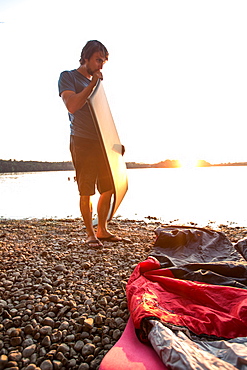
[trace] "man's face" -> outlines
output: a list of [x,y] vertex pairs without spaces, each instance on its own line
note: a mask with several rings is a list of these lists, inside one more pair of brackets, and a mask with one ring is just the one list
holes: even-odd
[[102,52],[95,52],[88,61],[88,59],[85,60],[85,62],[87,71],[89,74],[89,75],[93,76],[94,73],[102,69],[105,62],[106,62],[106,58],[104,56]]

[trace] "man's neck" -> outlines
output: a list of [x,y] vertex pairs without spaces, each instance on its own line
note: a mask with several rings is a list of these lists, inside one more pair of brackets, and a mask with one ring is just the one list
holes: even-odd
[[82,65],[76,70],[83,75],[85,77],[89,79],[91,79],[91,75],[88,73],[86,68],[85,65]]

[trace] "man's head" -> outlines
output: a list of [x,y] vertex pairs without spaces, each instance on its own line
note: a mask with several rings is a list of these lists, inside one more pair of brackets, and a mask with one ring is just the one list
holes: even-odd
[[105,46],[100,42],[96,40],[90,40],[92,41],[88,41],[82,50],[81,54],[80,63],[82,65],[84,65],[86,61],[86,60],[90,60],[90,59],[94,53],[99,52],[103,54],[105,60],[108,60],[108,56],[109,54]]

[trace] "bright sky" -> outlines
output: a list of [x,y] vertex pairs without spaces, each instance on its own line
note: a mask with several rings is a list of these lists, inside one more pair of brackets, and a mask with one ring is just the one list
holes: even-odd
[[212,163],[242,161],[247,161],[246,145],[247,103],[247,0],[127,0],[123,1],[109,0],[92,1],[72,0],[0,0],[0,103],[0,159],[56,161],[70,160],[69,143],[69,124],[66,109],[58,95],[57,82],[61,71],[78,68],[81,49],[89,39],[97,39],[104,43],[110,53],[109,60],[103,68],[104,86],[121,141],[126,147],[125,161],[153,163],[168,159],[192,160],[203,159]]

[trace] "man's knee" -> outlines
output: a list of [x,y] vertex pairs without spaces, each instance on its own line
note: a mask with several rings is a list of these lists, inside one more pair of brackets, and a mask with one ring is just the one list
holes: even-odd
[[86,196],[82,195],[80,197],[80,201],[81,205],[89,205],[91,201],[90,196]]
[[111,190],[106,191],[101,193],[101,196],[107,197],[111,197],[112,196],[114,192],[112,188]]

